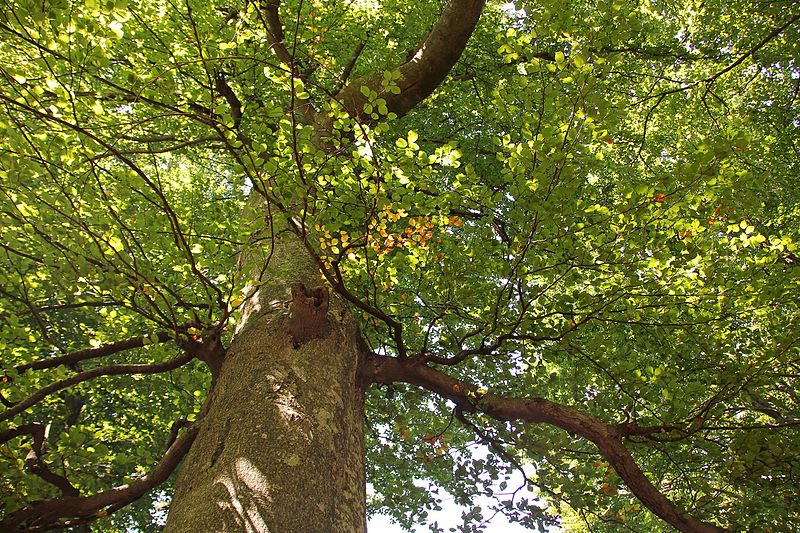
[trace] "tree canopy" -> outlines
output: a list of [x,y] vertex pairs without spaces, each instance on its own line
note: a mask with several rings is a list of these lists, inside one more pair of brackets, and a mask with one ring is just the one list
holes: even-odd
[[[174,481],[170,473],[187,446],[213,377],[204,362],[235,333],[256,290],[270,284],[272,244],[283,231],[298,235],[320,271],[320,282],[347,301],[359,321],[366,351],[373,359],[366,408],[369,509],[389,514],[406,527],[424,523],[446,490],[464,510],[462,531],[481,531],[497,512],[532,528],[558,524],[571,531],[658,531],[682,524],[677,508],[699,521],[733,530],[791,531],[800,528],[800,362],[799,325],[800,153],[800,7],[796,1],[710,0],[524,0],[511,4],[496,1],[290,0],[5,0],[0,19],[0,335],[2,374],[0,425],[1,510],[6,519],[43,501],[53,504],[29,531],[95,522],[98,531],[158,530],[167,511]],[[247,254],[266,257],[262,270],[241,268]],[[84,513],[59,510],[93,498]],[[490,508],[471,505],[477,496],[493,498]],[[514,472],[526,482],[520,487],[507,483]]]

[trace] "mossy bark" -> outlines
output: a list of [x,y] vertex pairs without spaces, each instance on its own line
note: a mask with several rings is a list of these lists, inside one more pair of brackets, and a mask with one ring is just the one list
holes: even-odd
[[[246,317],[228,350],[208,402],[208,410],[197,438],[181,467],[165,531],[194,533],[210,531],[293,533],[312,532],[362,532],[366,531],[363,425],[363,392],[358,380],[359,344],[357,327],[345,305],[332,296],[325,303],[325,327],[298,340],[292,336],[292,298],[300,285],[324,291],[318,272],[299,241],[289,234],[275,239],[264,283],[246,311]],[[255,257],[250,256],[243,268],[254,268]]]

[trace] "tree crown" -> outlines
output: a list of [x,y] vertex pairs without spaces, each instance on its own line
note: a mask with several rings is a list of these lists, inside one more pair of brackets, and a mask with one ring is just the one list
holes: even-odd
[[[376,492],[369,503],[409,527],[437,506],[440,488],[465,507],[464,531],[480,530],[496,511],[530,527],[559,523],[578,529],[654,529],[673,504],[699,520],[732,529],[800,527],[798,488],[798,231],[798,18],[789,2],[714,1],[484,2],[311,1],[211,2],[12,0],[0,18],[0,235],[0,344],[3,354],[2,460],[6,474],[0,508],[9,515],[40,500],[73,502],[121,484],[152,490],[160,466],[176,460],[212,380],[207,364],[245,320],[254,295],[293,276],[291,263],[273,259],[274,243],[290,236],[314,259],[318,283],[346,300],[359,319],[368,355],[381,362],[367,396],[369,478]],[[160,487],[111,517],[120,502],[97,503],[90,514],[58,515],[45,525],[102,520],[102,529],[149,528],[162,519],[171,484],[167,471]],[[491,511],[469,504],[477,494],[497,500]],[[515,470],[526,478],[524,490],[505,481]]]

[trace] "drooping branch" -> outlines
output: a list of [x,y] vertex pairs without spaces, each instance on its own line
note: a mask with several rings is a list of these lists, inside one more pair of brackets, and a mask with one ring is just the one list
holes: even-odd
[[369,75],[355,79],[336,94],[335,99],[341,103],[352,117],[362,119],[366,118],[363,108],[368,98],[360,91],[363,85],[378,93],[386,102],[387,109],[401,117],[432,93],[445,79],[460,57],[483,11],[486,0],[451,0],[446,6],[435,24],[409,60],[398,66],[401,76],[397,83],[400,89],[399,94],[394,94],[382,88],[383,71],[375,72]]
[[[136,500],[165,481],[177,466],[192,444],[200,427],[195,423],[172,444],[152,471],[140,479],[127,484],[86,497],[75,496],[42,501],[13,513],[0,523],[0,530],[24,532],[43,531],[90,522],[97,518],[108,515]],[[71,518],[76,520],[64,522],[58,522],[65,518]]]
[[[102,138],[96,133],[84,127],[80,124],[48,113],[0,93],[0,100],[23,112],[29,113],[42,121],[60,125],[95,142],[104,148],[108,154],[114,155],[118,161],[137,175],[156,196],[159,201],[155,204],[160,207],[166,216],[169,223],[174,243],[188,261],[192,272],[207,290],[215,294],[217,302],[223,309],[227,307],[225,296],[217,285],[207,278],[205,274],[198,268],[196,258],[191,251],[191,247],[182,228],[183,224],[167,198],[161,185],[156,181],[135,162],[115,147],[114,143]],[[50,242],[49,236],[42,236],[46,241]]]
[[601,453],[637,498],[652,512],[680,531],[706,533],[726,531],[718,526],[701,521],[689,515],[664,495],[645,475],[624,445],[623,437],[631,433],[631,423],[619,426],[606,423],[577,409],[552,402],[543,398],[510,398],[498,396],[482,391],[472,384],[463,382],[425,364],[423,359],[399,359],[371,354],[367,354],[363,371],[365,380],[375,383],[390,384],[396,381],[404,382],[420,386],[454,402],[458,408],[468,412],[481,412],[498,421],[506,422],[515,420],[531,423],[545,423],[562,429],[585,438],[595,444]]

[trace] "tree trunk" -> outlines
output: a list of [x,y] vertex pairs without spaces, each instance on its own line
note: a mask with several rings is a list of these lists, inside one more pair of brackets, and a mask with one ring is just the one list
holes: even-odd
[[[358,377],[359,343],[357,326],[345,305],[323,289],[318,270],[298,240],[291,234],[277,237],[263,284],[249,305],[218,374],[199,433],[180,470],[165,531],[198,533],[212,531],[293,533],[330,531],[366,532],[363,424],[363,392]],[[268,258],[251,255],[244,260],[243,271],[255,271]]]
[[[167,532],[234,531],[289,533],[308,532],[362,532],[366,530],[363,431],[363,392],[359,377],[359,336],[357,327],[345,304],[325,289],[316,266],[292,232],[279,234],[264,229],[253,233],[255,243],[267,238],[275,246],[264,258],[251,250],[243,255],[240,271],[253,279],[266,280],[244,310],[243,320],[218,372],[211,363],[216,378],[199,433],[180,470],[166,528]],[[393,94],[380,87],[384,69],[352,82],[336,96],[354,118],[363,118],[363,85],[377,89],[391,111],[401,117],[435,90],[459,58],[483,10],[486,0],[460,0],[449,2],[412,59],[401,65],[400,94]],[[267,2],[272,47],[292,63],[284,46],[277,2]],[[251,195],[251,227],[256,228],[269,211],[258,194]],[[305,120],[327,132],[326,120],[305,116]]]

